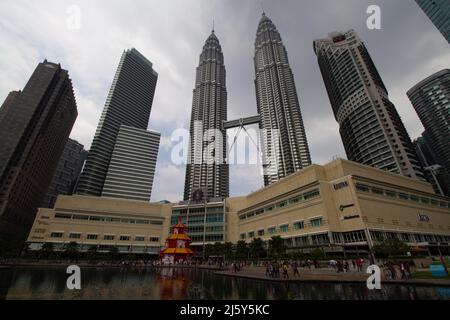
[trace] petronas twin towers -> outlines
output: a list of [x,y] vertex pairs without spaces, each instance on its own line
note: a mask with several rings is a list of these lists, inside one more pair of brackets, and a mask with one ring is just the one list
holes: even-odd
[[[289,64],[287,52],[280,35],[272,21],[263,13],[259,23],[256,36],[254,61],[256,98],[258,115],[239,121],[233,121],[240,125],[254,123],[259,124],[262,147],[264,182],[267,186],[311,164],[311,160],[293,75]],[[190,141],[184,193],[184,200],[201,201],[214,198],[224,198],[229,196],[229,168],[226,162],[227,153],[226,130],[234,125],[227,125],[227,105],[226,74],[222,50],[214,29],[204,45],[196,75],[190,127]]]

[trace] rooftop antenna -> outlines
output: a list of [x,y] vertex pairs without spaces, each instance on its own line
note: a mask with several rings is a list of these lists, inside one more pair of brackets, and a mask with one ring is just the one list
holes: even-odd
[[262,15],[265,15],[265,9],[264,11],[263,1],[261,0],[260,4],[261,6],[262,11]]
[[214,33],[214,17],[212,20],[212,33]]

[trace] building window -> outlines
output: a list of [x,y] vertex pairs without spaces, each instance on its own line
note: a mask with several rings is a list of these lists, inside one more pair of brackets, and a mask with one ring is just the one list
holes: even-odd
[[240,235],[240,239],[242,240],[246,239],[246,235],[247,234],[243,233],[241,234]]
[[129,241],[130,240],[130,236],[126,236],[122,235],[121,237],[120,235],[120,241]]
[[288,232],[289,228],[289,225],[287,224],[283,224],[285,225],[280,225],[280,232]]
[[368,192],[370,191],[368,190],[370,190],[368,186],[363,184],[357,183],[356,186],[357,191]]
[[110,240],[108,241],[114,240],[114,235],[104,235],[104,240]]
[[51,232],[50,237],[53,238],[62,238],[64,233],[62,232]]
[[268,233],[271,235],[275,234],[276,232],[276,228],[274,227],[269,227],[268,229]]
[[320,227],[322,224],[322,218],[314,218],[316,219],[311,219],[310,222],[312,227]]
[[254,238],[255,234],[252,230],[251,232],[248,233],[248,237],[250,238]]
[[304,221],[299,221],[294,223],[294,228],[295,230],[304,229]]
[[135,239],[135,241],[145,241],[145,237],[143,236],[136,236]]
[[81,237],[81,233],[70,233],[69,236],[69,238],[74,239],[80,239]]
[[159,242],[159,237],[157,237],[151,236],[150,238],[150,242]]
[[87,237],[88,240],[96,240],[98,239],[98,235],[96,234],[88,234]]
[[264,229],[260,229],[262,230],[258,230],[257,234],[258,232],[258,236],[263,236],[264,234]]
[[71,219],[72,217],[72,215],[70,214],[56,213],[55,216],[55,218],[67,219]]

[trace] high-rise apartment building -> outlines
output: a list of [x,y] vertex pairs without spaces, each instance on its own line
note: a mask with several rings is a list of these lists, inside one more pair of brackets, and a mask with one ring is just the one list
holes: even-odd
[[144,201],[150,201],[153,182],[160,140],[160,133],[153,132],[122,125],[119,130],[102,192],[102,196]]
[[227,105],[226,74],[222,49],[218,39],[213,30],[204,45],[199,61],[199,65],[196,70],[196,80],[194,89],[190,127],[190,140],[185,179],[184,200],[193,200],[193,193],[202,193],[201,197],[194,197],[200,199],[229,197],[229,168],[226,162],[226,132],[222,127],[223,121],[227,120]]
[[344,33],[338,32],[329,34],[329,38],[314,40],[314,48],[333,111],[340,128],[340,132],[348,159],[357,162],[402,175],[418,179],[424,179],[422,168],[417,159],[413,145],[401,119],[394,105],[389,99],[387,90],[373,62],[367,49],[354,30],[350,30]]
[[264,182],[266,186],[271,184],[311,164],[311,159],[304,127],[293,74],[289,64],[287,52],[280,35],[273,22],[263,13],[258,25],[255,43],[255,52],[254,61],[257,110],[260,117],[261,138],[262,142]]
[[77,115],[77,108],[71,81],[67,70],[62,69],[60,65],[45,61],[38,65],[22,91],[10,93],[0,109],[0,248],[6,248],[12,251],[22,249],[17,247],[26,237],[33,223],[38,208],[42,203],[45,196]]
[[62,155],[59,161],[51,183],[44,200],[42,206],[49,208],[53,208],[58,195],[72,195],[83,166],[88,154],[83,145],[76,141],[69,138]]
[[91,148],[78,184],[76,193],[83,195],[101,196],[119,130],[122,124],[128,126],[139,129],[146,130],[148,126],[149,118],[156,86],[158,75],[153,69],[152,63],[134,48],[123,52],[121,59],[102,113],[92,144]]
[[444,174],[446,182],[444,188],[444,193],[450,197],[450,69],[444,69],[428,77],[417,84],[407,92],[407,94],[422,123],[425,129],[425,133],[428,137],[427,141],[436,156],[436,162],[444,168]]
[[436,27],[450,44],[450,1],[446,0],[415,0],[416,2],[421,8],[429,18]]

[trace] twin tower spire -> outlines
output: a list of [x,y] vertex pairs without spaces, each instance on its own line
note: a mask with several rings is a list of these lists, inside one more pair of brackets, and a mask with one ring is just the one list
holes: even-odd
[[[257,29],[254,58],[256,103],[258,116],[250,117],[253,123],[259,123],[264,180],[266,186],[271,184],[311,164],[311,160],[292,71],[289,65],[287,52],[280,35],[272,21],[263,12]],[[234,126],[223,124],[227,123],[227,104],[226,73],[223,54],[218,38],[215,34],[213,22],[212,32],[205,42],[196,71],[196,79],[194,91],[190,127],[190,140],[184,192],[184,200],[198,202],[229,196],[229,167],[226,161],[227,156],[226,129]],[[214,147],[211,154],[208,153],[213,142]],[[244,121],[234,121],[242,125]]]

